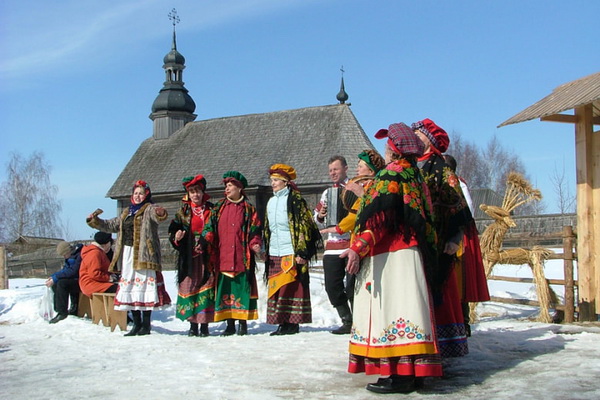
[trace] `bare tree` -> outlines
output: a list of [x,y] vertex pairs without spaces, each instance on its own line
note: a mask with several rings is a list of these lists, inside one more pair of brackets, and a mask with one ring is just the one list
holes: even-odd
[[60,220],[59,215],[62,209],[61,203],[57,199],[58,188],[50,182],[50,175],[51,167],[46,161],[42,152],[33,152],[29,158],[25,158],[17,153],[13,153],[7,165],[7,181],[2,183],[0,190],[0,241],[4,242],[14,240],[22,235],[46,237],[60,237]]
[[564,162],[560,172],[555,164],[553,172],[550,178],[550,180],[554,187],[554,191],[557,197],[557,206],[561,214],[571,213],[575,212],[576,206],[576,196],[572,194],[569,183],[565,175]]
[[[504,192],[508,175],[511,171],[519,172],[528,179],[523,163],[517,154],[504,148],[498,139],[494,135],[482,149],[475,143],[464,140],[459,133],[453,132],[449,153],[453,155],[457,161],[457,174],[465,179],[471,189],[485,188],[494,190],[501,196]],[[546,207],[542,201],[534,201],[516,209],[515,212],[521,215],[528,215],[541,213]]]

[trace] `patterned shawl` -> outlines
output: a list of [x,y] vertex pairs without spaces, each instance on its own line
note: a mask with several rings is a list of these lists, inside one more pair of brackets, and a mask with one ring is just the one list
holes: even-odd
[[461,189],[458,177],[445,162],[442,156],[432,153],[422,162],[421,170],[430,192],[433,205],[435,228],[438,239],[438,248],[440,276],[438,280],[445,281],[453,266],[456,256],[445,254],[443,250],[447,242],[458,235],[472,218],[468,206]]
[[[181,283],[186,276],[191,276],[193,265],[193,249],[197,242],[196,235],[191,230],[192,207],[189,200],[184,200],[182,205],[171,222],[168,230],[170,242],[174,249],[179,252],[177,263],[177,282]],[[209,218],[210,212],[213,206],[211,202],[205,201],[204,218],[206,222]],[[175,233],[179,230],[184,230],[185,234],[181,241],[175,243]],[[202,280],[204,283],[208,278],[207,274]],[[204,271],[208,274],[208,268]],[[204,261],[208,262],[205,256]]]
[[[321,235],[312,215],[312,212],[298,190],[294,190],[290,188],[287,203],[288,220],[295,256],[299,256],[307,261],[316,257],[318,249],[322,244],[322,240]],[[266,255],[265,261],[268,260],[269,243],[271,234],[269,227],[268,214],[265,214],[265,220],[264,239]],[[308,270],[302,271],[298,270],[300,278],[304,283],[308,278]],[[265,268],[264,278],[266,282],[268,278],[268,268]]]
[[407,243],[413,234],[415,235],[418,245],[424,260],[426,274],[428,281],[433,289],[437,268],[436,235],[433,226],[431,199],[422,175],[416,164],[415,157],[407,157],[392,162],[377,174],[372,184],[361,199],[355,229],[355,233],[367,230],[375,231],[383,228],[388,232],[403,232],[404,239]]

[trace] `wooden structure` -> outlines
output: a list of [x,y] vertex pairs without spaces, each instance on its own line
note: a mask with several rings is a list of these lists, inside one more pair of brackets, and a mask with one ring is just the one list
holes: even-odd
[[[507,178],[507,186],[501,207],[481,204],[479,208],[494,219],[494,223],[488,226],[481,236],[480,241],[483,261],[487,278],[491,275],[493,268],[496,264],[528,264],[532,269],[535,278],[536,290],[540,305],[539,322],[552,322],[549,312],[550,305],[557,303],[556,296],[551,289],[544,275],[544,261],[548,259],[553,252],[548,249],[536,245],[532,249],[524,248],[503,249],[502,245],[505,236],[509,229],[515,225],[510,213],[519,206],[534,200],[541,200],[541,194],[539,190],[533,188],[529,182],[518,173],[512,171]],[[471,309],[471,319],[476,318],[474,305]]]
[[[561,232],[555,232],[542,235],[532,239],[541,242],[558,239],[562,242],[563,252],[549,255],[548,260],[557,259],[563,260],[563,265],[564,279],[546,279],[547,285],[557,285],[564,286],[564,295],[563,304],[553,304],[553,307],[556,311],[551,322],[560,322],[571,323],[575,321],[575,311],[578,311],[575,305],[575,298],[574,293],[577,286],[577,282],[574,278],[574,266],[573,262],[576,256],[574,249],[576,245],[576,236],[574,235],[572,226],[564,226]],[[491,301],[495,302],[511,304],[519,304],[537,307],[543,307],[540,301],[532,300],[491,296]],[[508,282],[515,282],[531,284],[536,283],[536,278],[529,278],[509,276],[502,276],[493,274],[487,277],[488,281],[492,280]],[[513,237],[518,240],[519,235],[508,233],[505,237],[505,243]]]
[[8,275],[7,258],[6,249],[4,246],[0,246],[0,290],[4,289],[8,289],[9,285],[8,284]]
[[[600,131],[594,131],[594,126],[600,125],[600,72],[559,86],[549,95],[502,123],[499,127],[539,118],[543,121],[570,123],[575,125],[577,193],[577,240],[579,321],[592,321],[597,319],[596,314],[600,313],[600,225],[598,221],[600,217]],[[562,114],[570,110],[574,110],[574,114]]]
[[111,332],[114,331],[116,326],[119,326],[121,331],[125,331],[127,328],[127,311],[114,310],[114,305],[115,293],[94,293],[91,300],[92,314],[92,322],[95,324],[99,324],[102,320],[103,326],[111,326]]

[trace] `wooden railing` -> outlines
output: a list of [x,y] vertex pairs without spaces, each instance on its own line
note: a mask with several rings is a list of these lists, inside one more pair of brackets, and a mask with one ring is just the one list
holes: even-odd
[[[564,315],[563,321],[569,323],[575,321],[575,314],[578,310],[576,303],[575,290],[577,286],[577,282],[574,278],[574,265],[573,263],[576,259],[576,235],[571,226],[564,226],[562,232],[552,233],[535,237],[525,234],[507,234],[506,238],[512,240],[521,240],[525,241],[532,246],[536,244],[551,239],[561,238],[563,245],[563,254],[552,254],[548,259],[560,259],[564,260],[564,279],[546,279],[549,284],[554,285],[564,285],[564,297],[563,304],[556,304],[551,307],[565,314]],[[491,301],[509,304],[519,304],[539,307],[540,303],[534,300],[507,298],[491,296]],[[509,282],[534,283],[534,278],[526,278],[491,275],[488,280],[504,281]]]

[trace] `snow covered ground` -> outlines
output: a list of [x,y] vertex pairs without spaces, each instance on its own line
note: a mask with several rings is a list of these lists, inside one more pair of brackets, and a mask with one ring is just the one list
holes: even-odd
[[[313,273],[311,284],[314,323],[302,327],[299,335],[272,337],[268,334],[276,328],[265,323],[265,287],[260,287],[260,320],[249,323],[249,336],[219,337],[225,323],[211,324],[211,338],[187,337],[188,323],[175,319],[173,307],[153,313],[153,330],[151,336],[123,337],[123,332],[92,324],[90,320],[72,317],[51,326],[38,313],[43,292],[42,279],[10,280],[10,289],[0,291],[0,399],[113,399],[374,399],[384,397],[364,390],[366,384],[375,381],[377,377],[346,373],[348,337],[329,334],[329,330],[337,325],[338,320],[326,297],[321,273]],[[444,379],[428,379],[425,388],[409,395],[392,395],[388,397],[463,399],[600,399],[600,328],[596,325],[558,325],[533,322],[536,308],[495,303],[479,304],[480,322],[473,325],[473,335],[469,340],[470,354],[463,358],[447,360]],[[495,296],[532,298],[536,294],[533,285],[489,281],[490,291]],[[497,266],[497,275],[531,276],[527,267]],[[562,262],[551,261],[546,264],[547,278],[562,278]],[[166,272],[167,291],[175,302],[176,296],[174,272]]]

